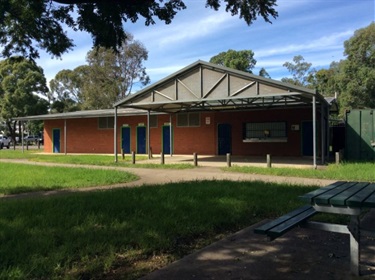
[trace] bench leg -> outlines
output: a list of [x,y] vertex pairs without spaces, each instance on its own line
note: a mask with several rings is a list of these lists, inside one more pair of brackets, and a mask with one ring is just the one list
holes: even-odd
[[359,221],[359,216],[353,216],[351,217],[350,228],[350,261],[351,273],[357,276],[361,275],[360,274],[360,269],[359,265],[360,259],[360,242]]

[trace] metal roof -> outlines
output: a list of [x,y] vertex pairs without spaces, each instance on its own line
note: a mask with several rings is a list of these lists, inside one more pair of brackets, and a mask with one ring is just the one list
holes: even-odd
[[197,111],[241,109],[260,109],[300,106],[304,106],[312,104],[313,97],[316,96],[316,103],[328,104],[322,96],[313,90],[266,78],[199,60],[192,64],[148,87],[115,103],[115,107],[125,107],[169,113],[175,113],[185,111]]
[[[68,119],[86,118],[99,117],[114,117],[114,109],[103,109],[101,110],[88,110],[71,112],[51,114],[40,115],[23,117],[14,118],[14,120],[20,121],[39,120],[45,120]],[[127,108],[118,108],[118,116],[143,115],[147,114],[147,111],[137,109]]]

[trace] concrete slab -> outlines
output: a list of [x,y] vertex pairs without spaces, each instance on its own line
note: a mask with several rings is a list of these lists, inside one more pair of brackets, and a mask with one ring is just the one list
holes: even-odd
[[[323,279],[375,279],[375,238],[362,238],[361,244],[362,248],[361,277],[357,277],[350,274],[349,236],[347,235],[308,229],[296,229],[273,241],[268,241],[264,236],[253,233],[253,229],[262,223],[258,223],[222,240],[217,242],[166,267],[141,278],[143,280],[180,279],[178,280],[203,279],[306,279],[310,280]],[[367,217],[368,223],[374,226],[375,213]]]

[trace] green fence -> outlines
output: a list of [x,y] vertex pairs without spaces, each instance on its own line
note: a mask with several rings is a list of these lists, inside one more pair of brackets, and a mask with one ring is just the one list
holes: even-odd
[[346,135],[345,156],[346,160],[355,161],[371,161],[375,160],[375,116],[374,118],[375,109],[366,109],[362,110],[352,110],[346,113]]

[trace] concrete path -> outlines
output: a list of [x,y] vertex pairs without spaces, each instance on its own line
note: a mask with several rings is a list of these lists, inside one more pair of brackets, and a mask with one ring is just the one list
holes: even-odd
[[[107,186],[91,187],[78,189],[60,190],[28,193],[13,195],[8,195],[0,196],[5,199],[10,198],[33,196],[41,196],[55,195],[70,192],[78,192],[91,191],[97,189],[105,189],[123,187],[132,187],[153,184],[163,184],[173,182],[191,181],[200,180],[222,180],[245,181],[259,181],[281,183],[307,185],[324,186],[336,181],[334,180],[321,180],[306,178],[292,177],[274,176],[255,174],[248,174],[229,172],[223,171],[220,167],[225,166],[225,164],[216,162],[207,163],[198,167],[190,169],[161,169],[139,168],[129,168],[110,166],[81,165],[38,162],[34,162],[26,160],[10,159],[0,159],[0,161],[42,166],[54,166],[77,167],[82,167],[96,169],[104,169],[121,170],[133,173],[139,177],[139,180],[127,183],[123,183]],[[182,162],[177,160],[173,162]]]
[[107,186],[91,187],[76,189],[55,190],[49,191],[35,192],[10,195],[0,195],[0,198],[7,199],[11,199],[25,197],[32,197],[43,196],[60,195],[66,193],[91,191],[101,189],[107,189],[125,187],[133,187],[152,184],[163,184],[173,182],[191,181],[200,180],[222,180],[245,181],[259,181],[281,183],[307,185],[324,186],[336,181],[334,180],[321,180],[306,178],[292,177],[274,176],[255,174],[248,174],[229,172],[223,171],[219,166],[223,166],[223,164],[207,164],[196,168],[176,170],[177,169],[160,169],[138,168],[129,168],[109,166],[81,165],[39,162],[35,162],[24,160],[0,159],[0,161],[42,166],[54,166],[77,167],[82,167],[96,169],[104,169],[121,170],[133,173],[140,178],[136,181]]

